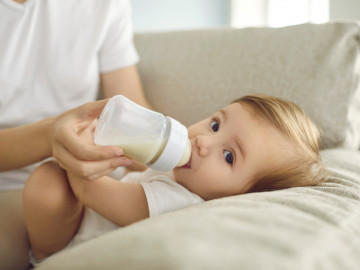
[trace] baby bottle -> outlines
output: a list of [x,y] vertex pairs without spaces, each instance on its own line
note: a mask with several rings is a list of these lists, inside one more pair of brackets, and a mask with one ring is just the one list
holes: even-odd
[[99,118],[95,131],[94,140],[97,145],[114,145],[119,146],[124,150],[124,155],[153,169],[161,171],[171,171],[174,167],[184,165],[189,161],[191,153],[191,144],[188,138],[187,128],[179,122],[172,118],[150,110],[143,107],[133,102],[121,95],[117,95],[110,99],[104,108]]

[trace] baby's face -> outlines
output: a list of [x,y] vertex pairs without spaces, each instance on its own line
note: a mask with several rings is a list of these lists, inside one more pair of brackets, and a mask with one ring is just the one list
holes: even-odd
[[244,193],[251,187],[251,183],[256,176],[275,166],[280,166],[282,158],[279,154],[285,151],[280,151],[280,147],[283,147],[284,143],[287,139],[272,127],[271,124],[250,113],[250,111],[240,103],[233,103],[216,113],[212,116],[193,125],[188,128],[189,136],[192,146],[192,153],[189,163],[181,167],[174,169],[175,178],[177,182],[206,200]]

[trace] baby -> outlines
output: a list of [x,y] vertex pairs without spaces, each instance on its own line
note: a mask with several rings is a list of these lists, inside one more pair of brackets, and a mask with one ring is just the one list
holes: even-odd
[[188,132],[192,147],[191,159],[186,165],[176,168],[171,172],[163,173],[148,169],[143,172],[130,172],[119,181],[107,176],[93,181],[83,179],[63,170],[54,162],[45,163],[35,170],[26,183],[24,190],[24,216],[33,255],[33,264],[56,252],[111,230],[154,216],[208,200],[252,192],[270,191],[298,186],[316,185],[326,180],[326,171],[322,166],[319,155],[320,135],[319,130],[302,110],[294,104],[278,98],[256,95],[258,96],[245,96],[235,101],[212,116],[190,126]]

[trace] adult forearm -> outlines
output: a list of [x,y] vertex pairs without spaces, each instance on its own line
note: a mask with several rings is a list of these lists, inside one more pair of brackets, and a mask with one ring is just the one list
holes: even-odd
[[142,86],[139,74],[136,65],[130,66],[113,71],[106,73],[101,74],[101,87],[104,98],[109,98],[115,95],[121,94],[125,96],[135,102],[147,108],[152,109],[152,108],[145,96]]
[[15,169],[23,167],[42,160],[47,157],[51,156],[51,147],[49,139],[49,130],[53,119],[46,119],[39,122],[23,126],[0,130],[0,171],[3,171]]

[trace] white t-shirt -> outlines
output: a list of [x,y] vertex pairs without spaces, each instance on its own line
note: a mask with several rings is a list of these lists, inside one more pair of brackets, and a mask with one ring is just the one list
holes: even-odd
[[[40,0],[28,0],[23,4],[19,4],[11,0],[0,0],[0,129],[26,124],[59,114],[67,110],[96,99],[99,87],[99,74],[137,64],[138,56],[133,44],[133,37],[130,0],[70,0],[62,1]],[[19,172],[8,172],[0,174],[0,190],[22,187],[31,169],[24,169]]]
[[[204,201],[201,197],[196,194],[191,192],[182,186],[175,182],[172,171],[167,173],[156,171],[148,168],[145,172],[135,172],[129,173],[121,179],[122,182],[139,183],[143,186],[148,204],[150,218],[164,213],[187,207],[188,206],[200,203]],[[89,208],[86,208],[83,219],[78,232],[68,246],[70,247],[110,231],[120,228],[101,216]]]

